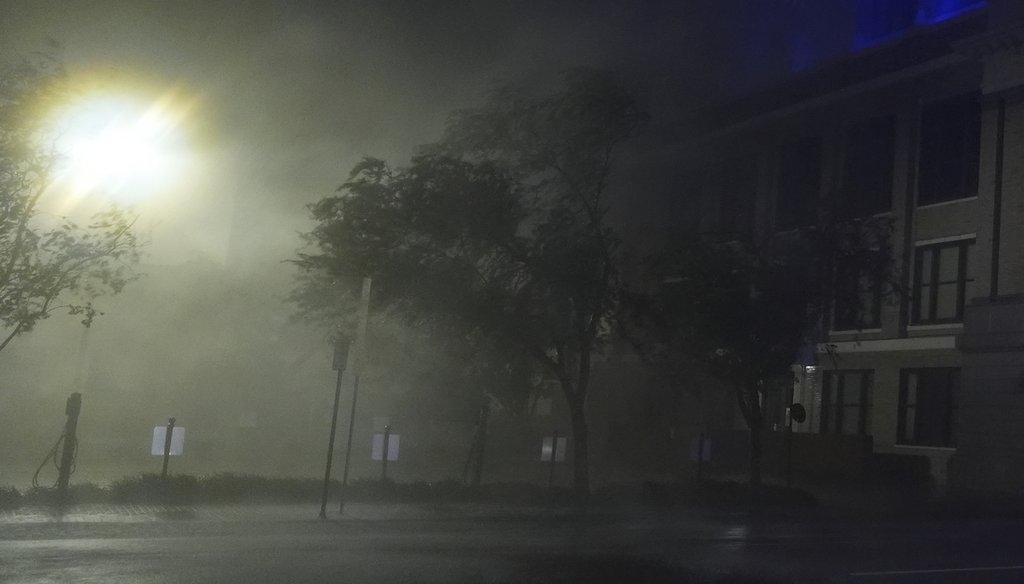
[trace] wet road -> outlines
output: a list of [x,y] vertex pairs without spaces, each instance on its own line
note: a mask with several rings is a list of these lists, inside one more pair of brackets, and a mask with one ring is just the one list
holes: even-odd
[[26,583],[60,582],[205,583],[307,582],[311,583],[504,582],[838,582],[871,583],[1024,582],[1024,522],[1016,520],[882,520],[828,519],[806,515],[671,512],[642,510],[577,514],[562,512],[551,518],[537,511],[461,511],[456,508],[417,513],[355,513],[345,520],[317,521],[312,507],[245,509],[177,513],[70,517],[60,522],[50,519],[0,518],[0,581]]

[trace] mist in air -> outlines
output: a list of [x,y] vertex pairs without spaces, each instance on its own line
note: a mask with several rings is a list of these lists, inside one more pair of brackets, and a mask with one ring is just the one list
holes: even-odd
[[[12,59],[43,50],[57,56],[73,79],[99,79],[188,96],[188,145],[196,162],[186,177],[151,198],[129,201],[140,215],[137,227],[147,243],[138,279],[118,295],[98,299],[99,316],[88,330],[74,317],[58,313],[12,343],[0,356],[0,483],[24,485],[62,428],[65,398],[74,390],[83,393],[77,480],[111,481],[127,473],[159,470],[159,459],[149,455],[151,430],[173,416],[188,431],[187,454],[173,461],[175,472],[208,473],[225,471],[287,476],[314,476],[320,472],[334,381],[329,340],[333,323],[296,321],[294,306],[286,302],[296,273],[290,264],[312,224],[306,205],[334,192],[360,157],[370,154],[402,165],[422,144],[437,140],[451,111],[479,104],[488,89],[501,82],[545,83],[571,67],[609,68],[635,94],[654,122],[637,138],[637,153],[672,147],[665,135],[714,97],[749,89],[788,72],[791,39],[773,30],[808,14],[829,17],[808,3],[764,2],[773,8],[745,9],[748,3],[579,1],[552,3],[486,2],[91,2],[7,1],[0,15],[0,55]],[[403,446],[417,462],[394,468],[399,478],[434,480],[459,476],[475,421],[480,389],[460,385],[453,357],[421,335],[385,318],[372,321],[367,345],[374,358],[365,379],[364,432],[357,435],[354,473],[372,473],[368,446],[374,418],[404,426]],[[651,175],[643,164],[625,164],[614,195],[626,234],[642,234],[675,177]],[[736,37],[758,38],[757,62]],[[828,55],[828,39],[804,39]]]

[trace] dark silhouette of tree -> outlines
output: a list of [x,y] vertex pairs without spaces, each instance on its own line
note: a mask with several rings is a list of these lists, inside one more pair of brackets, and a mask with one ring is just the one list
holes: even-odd
[[60,68],[53,58],[38,56],[0,70],[0,320],[6,331],[0,339],[0,351],[17,336],[30,331],[40,321],[60,309],[82,317],[87,327],[98,313],[91,303],[97,296],[118,292],[136,275],[132,268],[138,259],[138,242],[133,231],[134,215],[112,208],[98,213],[84,226],[63,218],[39,213],[39,200],[48,192],[61,159],[48,140],[43,123],[46,113],[69,94]]
[[[777,236],[759,246],[719,243],[696,235],[673,243],[648,260],[643,282],[634,282],[620,320],[624,332],[645,359],[670,376],[688,376],[697,371],[711,376],[732,393],[750,433],[750,484],[760,486],[764,394],[792,385],[792,367],[802,353],[827,340],[824,333],[835,304],[859,302],[863,297],[890,298],[901,294],[890,242],[891,221],[882,217],[859,220],[821,223],[817,226]],[[858,274],[852,281],[845,275]]]
[[370,157],[357,164],[337,196],[327,197],[311,207],[317,225],[308,238],[316,251],[300,254],[299,308],[307,313],[330,309],[333,283],[351,283],[366,275],[374,278],[374,299],[418,323],[445,323],[487,350],[503,368],[525,356],[560,383],[571,416],[575,491],[582,496],[589,492],[587,403],[592,355],[609,331],[609,320],[615,309],[618,287],[616,259],[620,241],[607,223],[606,189],[616,147],[631,136],[642,118],[631,98],[606,75],[592,71],[573,71],[555,93],[539,95],[517,85],[496,89],[482,107],[455,112],[441,141],[423,148],[407,167],[397,168]]

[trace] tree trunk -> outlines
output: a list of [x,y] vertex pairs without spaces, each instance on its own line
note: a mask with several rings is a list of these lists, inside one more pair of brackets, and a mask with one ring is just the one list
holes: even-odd
[[737,387],[738,404],[749,431],[750,443],[750,470],[749,483],[752,488],[759,488],[761,483],[762,435],[763,418],[761,409],[759,389],[756,385]]
[[750,434],[750,486],[755,489],[761,487],[762,433],[762,422],[759,408],[755,415],[748,423]]
[[481,486],[486,448],[486,442],[488,430],[488,424],[490,411],[489,402],[484,404],[481,408],[479,419],[479,433],[476,445],[477,450],[474,465],[472,484],[475,488]]
[[588,440],[588,427],[585,412],[585,399],[572,397],[568,399],[572,430],[573,454],[573,484],[575,496],[580,499],[584,499],[590,495]]
[[489,416],[490,412],[489,403],[485,401],[480,409],[471,445],[464,468],[463,477],[463,484],[470,484],[475,487],[479,487],[482,479]]

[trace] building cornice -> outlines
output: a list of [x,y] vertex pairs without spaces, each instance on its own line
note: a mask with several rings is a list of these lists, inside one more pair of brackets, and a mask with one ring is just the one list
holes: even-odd
[[954,49],[959,53],[966,56],[979,59],[990,56],[1003,53],[1024,54],[1024,24],[1018,24],[960,40],[953,44]]

